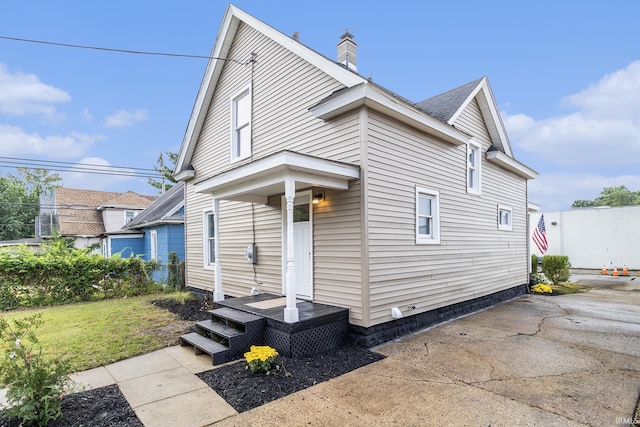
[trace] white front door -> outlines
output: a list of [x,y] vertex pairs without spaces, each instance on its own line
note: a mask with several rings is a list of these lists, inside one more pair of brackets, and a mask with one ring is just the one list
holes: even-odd
[[[310,194],[297,195],[294,204],[293,232],[294,248],[294,267],[296,275],[296,297],[309,300],[313,299],[313,266],[311,212]],[[283,242],[286,242],[286,227],[284,227],[284,238]],[[286,262],[285,260],[283,272],[286,271]],[[286,255],[283,259],[286,259]]]

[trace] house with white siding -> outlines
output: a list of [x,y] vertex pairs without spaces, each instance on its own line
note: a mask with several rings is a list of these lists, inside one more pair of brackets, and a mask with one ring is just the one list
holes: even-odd
[[225,13],[176,162],[175,177],[185,184],[186,286],[212,292],[215,301],[261,293],[285,296],[284,321],[293,324],[300,321],[299,304],[305,301],[348,308],[352,335],[361,343],[371,346],[436,322],[525,293],[529,269],[527,181],[538,176],[534,170],[516,160],[486,76],[424,101],[414,102],[393,93],[357,73],[357,46],[349,32],[341,37],[335,62],[230,4]]

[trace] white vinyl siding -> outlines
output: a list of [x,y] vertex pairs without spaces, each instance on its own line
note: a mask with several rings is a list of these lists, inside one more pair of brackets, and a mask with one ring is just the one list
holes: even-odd
[[[357,112],[347,114],[328,123],[314,118],[308,111],[309,107],[341,87],[340,83],[282,47],[241,23],[228,56],[234,58],[248,58],[253,51],[258,52],[254,77],[251,88],[253,106],[251,159],[254,161],[285,150],[359,165],[361,137]],[[219,227],[220,255],[224,293],[233,296],[248,295],[253,286],[264,292],[282,294],[282,218],[279,193],[269,196],[269,205],[253,204],[254,222],[252,222],[252,203],[220,201]],[[362,260],[360,238],[360,188],[357,181],[349,191],[325,191],[326,203],[314,208],[314,302],[349,307],[355,323],[362,317]],[[251,78],[250,68],[229,62],[220,77],[191,160],[197,178],[187,183],[186,198],[187,274],[189,286],[212,290],[214,283],[212,271],[204,269],[203,224],[203,209],[211,209],[212,196],[194,193],[193,184],[248,162],[249,158],[232,163],[230,157],[231,113],[229,100],[246,88]],[[259,254],[255,278],[252,266],[244,256],[247,246],[253,242],[252,227],[254,223]]]
[[251,157],[232,162],[230,156],[231,118],[230,99],[247,88],[247,82],[251,80],[251,67],[230,62],[220,77],[205,119],[191,162],[196,172],[198,181],[205,179],[239,166],[251,160],[255,161],[283,150],[351,163],[359,163],[359,147],[360,137],[357,126],[358,114],[350,114],[329,123],[314,118],[308,108],[343,86],[323,72],[244,24],[240,24],[228,56],[234,58],[248,58],[253,51],[258,51],[256,69],[251,86],[252,107],[251,128],[252,138]]
[[498,205],[498,229],[505,231],[512,231],[513,227],[513,209],[506,206]]
[[439,192],[420,187],[416,187],[416,244],[440,244],[440,226],[439,203]]
[[362,257],[362,229],[360,195],[360,183],[355,180],[347,191],[325,191],[325,200],[320,206],[314,206],[313,218],[314,244],[314,301],[337,306],[350,308],[350,323],[362,325],[363,313],[362,290],[363,286]]
[[[468,193],[465,180],[467,171],[467,145],[453,146],[406,127],[390,118],[370,112],[367,167],[367,200],[369,244],[369,281],[371,326],[391,320],[390,307],[416,306],[411,314],[427,311],[496,292],[527,282],[526,213],[526,181],[490,163],[483,164],[481,197]],[[414,185],[439,192],[440,212],[440,245],[416,245],[416,189]],[[475,134],[468,131],[467,123],[471,119],[480,121],[474,113],[465,111],[456,123],[456,127],[473,135],[485,152],[490,146],[489,134],[474,128]],[[505,233],[496,229],[496,207],[499,203],[513,207],[513,233]]]
[[137,210],[128,209],[112,208],[107,208],[102,211],[102,218],[104,225],[106,233],[120,232],[123,226],[128,222],[128,218],[134,217],[143,209]]
[[231,161],[237,161],[251,156],[251,92],[249,87],[242,89],[241,93],[233,97],[231,101],[232,122],[231,127],[232,131],[231,142]]
[[481,166],[482,168],[481,155],[482,152],[480,144],[472,140],[469,142],[467,152],[467,191],[470,193],[480,195],[481,193]]

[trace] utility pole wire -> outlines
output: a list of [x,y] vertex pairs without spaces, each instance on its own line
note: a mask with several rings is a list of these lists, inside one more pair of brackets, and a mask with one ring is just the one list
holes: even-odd
[[61,161],[45,160],[0,156],[0,162],[4,163],[27,164],[35,165],[36,164],[42,164],[42,166],[73,167],[91,167],[104,168],[119,169],[134,170],[154,172],[156,169],[148,168],[143,168],[128,166],[120,166],[104,165],[88,163],[78,163]]
[[93,164],[83,164],[68,162],[31,159],[8,157],[0,157],[0,166],[15,168],[21,167],[31,169],[38,168],[56,172],[63,172],[119,176],[125,176],[147,178],[157,178],[160,174],[153,169],[121,166],[117,166]]
[[0,36],[0,39],[23,42],[57,46],[104,51],[111,52],[145,55],[176,57],[203,59],[211,59],[235,62],[239,64],[245,64],[245,62],[230,58],[213,57],[209,56],[171,53],[155,52],[122,49],[99,47],[95,46],[81,45],[38,40],[21,38],[6,36]]

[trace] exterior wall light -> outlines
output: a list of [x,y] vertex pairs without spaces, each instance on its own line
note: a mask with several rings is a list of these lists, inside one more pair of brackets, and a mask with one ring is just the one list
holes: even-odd
[[312,204],[317,205],[324,201],[325,196],[324,191],[314,191],[312,195],[312,199],[311,200]]

